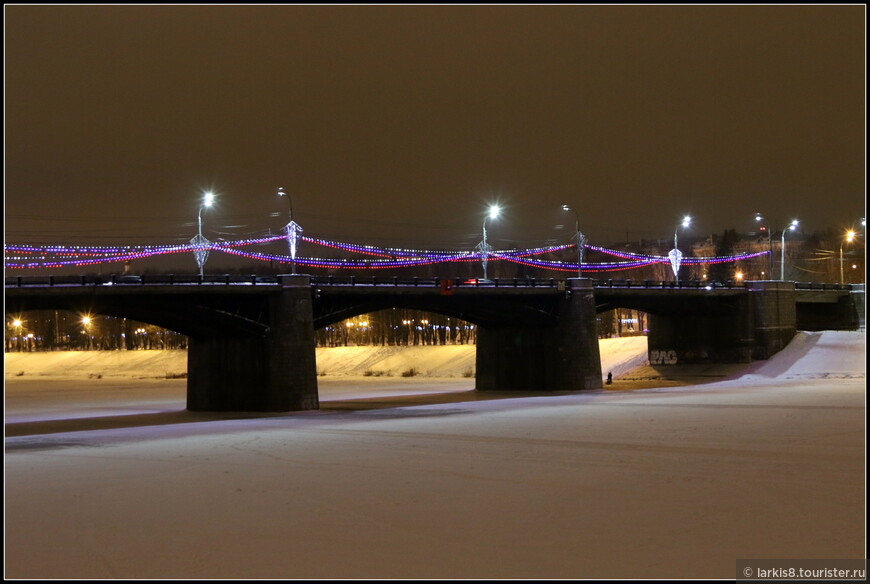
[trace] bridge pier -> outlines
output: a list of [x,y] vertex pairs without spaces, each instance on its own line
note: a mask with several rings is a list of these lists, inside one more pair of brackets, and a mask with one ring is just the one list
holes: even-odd
[[755,341],[752,359],[767,359],[787,345],[796,334],[796,296],[795,283],[791,281],[751,281],[746,283],[749,293],[749,299],[754,318],[754,333]]
[[603,387],[596,324],[596,313],[591,280],[574,278],[567,281],[566,295],[559,300],[558,313],[552,325],[502,325],[478,326],[476,357],[476,390],[527,391],[572,391],[601,389]]
[[282,289],[269,297],[269,329],[263,337],[219,336],[204,339],[190,338],[188,353],[188,378],[187,409],[194,411],[288,411],[318,409],[314,327],[309,277],[292,275],[279,277]]
[[854,309],[855,319],[857,326],[857,330],[866,330],[866,309],[865,284],[852,284],[850,295]]

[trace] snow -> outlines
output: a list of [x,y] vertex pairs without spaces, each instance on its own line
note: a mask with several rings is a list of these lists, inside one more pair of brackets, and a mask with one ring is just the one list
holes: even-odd
[[[734,578],[738,558],[865,558],[865,336],[863,332],[802,333],[771,360],[707,371],[709,384],[670,370],[671,387],[646,374],[641,341],[602,352],[602,368],[632,379],[613,391],[548,394],[479,393],[473,391],[473,378],[462,377],[469,357],[457,350],[455,355],[360,355],[352,368],[337,357],[333,372],[320,378],[321,410],[263,415],[184,411],[184,379],[157,379],[168,366],[154,362],[150,380],[137,378],[148,367],[91,362],[73,375],[60,364],[40,366],[6,354],[5,569],[7,578],[521,578]],[[382,366],[384,371],[413,366],[427,374],[412,378],[363,376],[359,372]],[[633,388],[644,376],[646,389]]]
[[[187,369],[187,352],[183,350],[138,350],[130,351],[8,352],[5,357],[5,376],[75,379],[79,378],[166,378],[183,376]],[[399,377],[413,368],[416,376],[453,378],[458,377],[472,377],[475,369],[475,345],[423,345],[419,346],[359,346],[316,348],[317,373],[327,376],[358,376]],[[615,377],[646,361],[646,336],[601,339],[599,343],[604,374],[612,370]]]

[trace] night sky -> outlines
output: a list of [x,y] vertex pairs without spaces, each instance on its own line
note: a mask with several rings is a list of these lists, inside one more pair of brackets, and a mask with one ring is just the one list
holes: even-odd
[[688,236],[755,229],[754,212],[764,212],[775,229],[798,217],[804,231],[852,225],[865,215],[865,6],[277,6],[69,6],[5,5],[5,234],[7,243],[144,244],[185,242],[195,234],[201,192],[213,188],[219,204],[203,213],[206,237],[234,239],[276,232],[287,222],[288,203],[275,194],[280,186],[292,195],[293,217],[310,236],[398,247],[464,249],[478,243],[486,207],[493,201],[504,205],[503,216],[486,224],[491,245],[500,247],[570,241],[575,215],[560,210],[563,203],[576,206],[589,243],[602,245],[627,240],[670,238],[684,213],[696,218]]

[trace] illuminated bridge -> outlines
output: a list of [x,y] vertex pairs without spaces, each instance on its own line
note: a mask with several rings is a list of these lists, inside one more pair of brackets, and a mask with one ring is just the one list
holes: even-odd
[[286,411],[318,408],[314,330],[353,316],[393,307],[417,309],[459,318],[478,325],[476,383],[477,390],[576,391],[601,389],[602,381],[595,314],[618,307],[636,309],[649,313],[649,356],[652,364],[743,362],[769,357],[788,343],[797,330],[854,329],[864,326],[864,285],[815,285],[778,281],[747,282],[739,285],[614,280],[596,281],[586,278],[552,279],[466,280],[427,278],[373,278],[290,275],[268,276],[90,276],[6,277],[5,310],[10,313],[44,309],[59,309],[116,316],[154,324],[189,336],[187,409],[218,411]]

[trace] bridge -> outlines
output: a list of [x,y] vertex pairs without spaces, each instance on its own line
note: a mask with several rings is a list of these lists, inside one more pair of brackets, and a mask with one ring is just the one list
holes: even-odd
[[586,278],[482,280],[475,279],[315,277],[300,275],[258,276],[88,276],[6,277],[5,309],[8,314],[41,309],[60,309],[130,318],[180,332],[189,337],[187,409],[203,411],[292,411],[318,408],[314,330],[353,316],[393,307],[418,309],[463,319],[478,326],[475,388],[479,390],[580,391],[603,388],[595,314],[619,307],[636,309],[649,313],[649,359],[655,365],[719,362],[743,362],[768,358],[789,343],[796,330],[855,329],[864,327],[864,285],[826,285],[776,281],[710,283],[615,280],[595,281]]

